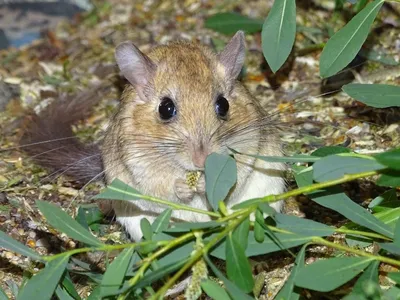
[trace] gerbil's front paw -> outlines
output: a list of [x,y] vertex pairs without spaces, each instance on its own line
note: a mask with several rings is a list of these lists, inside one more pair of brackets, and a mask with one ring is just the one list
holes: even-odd
[[175,180],[174,188],[176,196],[181,200],[184,202],[189,202],[193,199],[195,191],[189,187],[185,180],[183,179],[179,179]]

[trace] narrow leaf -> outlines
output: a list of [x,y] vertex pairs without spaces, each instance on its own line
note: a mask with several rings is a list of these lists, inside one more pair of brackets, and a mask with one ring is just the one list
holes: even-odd
[[236,182],[237,178],[237,170],[235,161],[231,156],[213,153],[207,156],[205,167],[206,193],[209,202],[215,211],[218,210],[218,202],[223,201],[233,186]]
[[247,293],[251,292],[253,290],[254,282],[252,274],[251,267],[243,249],[239,243],[234,239],[232,234],[229,234],[226,241],[226,254],[227,272],[228,278],[236,284],[240,288]]
[[144,239],[149,241],[153,239],[152,238],[153,232],[152,227],[150,223],[146,218],[142,218],[140,222],[140,225],[141,229]]
[[0,300],[8,300],[8,298],[5,292],[4,292],[2,288],[0,288]]
[[301,249],[299,253],[297,255],[295,263],[291,271],[291,273],[285,284],[276,296],[275,299],[277,299],[296,300],[300,298],[300,294],[297,290],[296,292],[295,283],[295,279],[300,269],[304,267],[305,253],[307,245],[304,245]]
[[[248,246],[245,252],[247,257],[255,256],[274,252],[283,250],[298,246],[310,241],[313,238],[295,234],[275,233],[272,240],[269,235],[266,235],[264,242],[260,243],[256,241],[254,236],[254,232],[250,231],[248,241]],[[215,257],[226,260],[226,243],[220,243],[217,247],[212,250],[210,254]],[[276,242],[279,241],[279,243]]]
[[[400,171],[400,148],[396,149],[375,155],[374,158],[380,163],[392,169]],[[399,108],[400,106],[400,87],[397,88],[399,88],[399,92],[397,96],[397,98],[399,102]]]
[[44,201],[37,200],[36,203],[41,213],[43,214],[50,225],[72,238],[82,242],[94,246],[98,246],[103,244],[81,225],[71,217],[65,212],[55,205]]
[[352,152],[351,149],[345,147],[339,146],[326,146],[319,148],[312,152],[312,156],[323,157],[330,155],[345,153],[350,153]]
[[354,286],[350,295],[346,296],[343,300],[357,299],[362,295],[366,295],[365,290],[365,288],[366,284],[371,283],[376,284],[374,285],[379,285],[378,274],[378,269],[380,262],[378,261],[373,261],[368,267],[362,274],[357,281]]
[[354,83],[343,86],[343,91],[351,97],[369,106],[377,108],[396,107],[400,107],[400,88],[399,86],[379,84],[357,84]]
[[191,223],[187,222],[173,223],[173,225],[169,228],[163,231],[166,232],[172,233],[175,232],[188,232],[192,230],[202,229],[207,228],[213,228],[221,225],[223,223],[221,223],[214,221],[206,221],[208,222],[203,222]]
[[330,188],[323,192],[320,192],[309,195],[312,200],[323,206],[334,210],[338,212],[353,222],[375,231],[384,235],[388,237],[393,237],[393,232],[392,228],[377,218],[359,205],[354,202],[345,194],[338,188]]
[[268,63],[271,69],[274,73],[283,65],[292,50],[295,39],[296,31],[296,7],[295,0],[281,0],[277,1],[274,1],[273,5],[263,25],[262,32],[262,47],[264,56]]
[[225,277],[211,261],[208,256],[204,256],[204,258],[207,263],[207,264],[218,278],[223,282],[228,292],[232,298],[234,300],[254,300],[253,298],[246,294],[239,288],[233,283]]
[[103,276],[101,283],[101,288],[100,293],[101,297],[105,297],[111,295],[120,288],[122,284],[129,264],[135,248],[126,248],[118,255],[108,267],[106,271]]
[[25,256],[33,258],[35,260],[42,260],[41,256],[26,246],[15,240],[2,231],[0,231],[0,247],[10,250]]
[[260,243],[262,243],[265,239],[265,235],[263,225],[264,225],[264,221],[263,212],[258,208],[256,211],[256,220],[254,223],[254,236],[256,241]]
[[234,239],[242,246],[243,250],[246,250],[247,248],[248,242],[248,238],[250,226],[250,222],[249,218],[244,219],[241,224],[234,230],[233,235]]
[[383,249],[389,252],[390,253],[394,254],[398,256],[400,256],[400,247],[396,245],[393,243],[378,243],[379,246]]
[[396,246],[400,247],[400,218],[399,218],[396,223],[396,224],[394,232],[394,239],[393,241],[395,245],[396,243]]
[[208,280],[202,282],[201,285],[202,288],[206,294],[210,297],[215,300],[229,300],[231,299],[225,290],[219,285],[213,281],[210,280],[210,279],[206,279]]
[[18,292],[17,300],[26,300],[37,299],[46,300],[51,298],[66,268],[69,258],[70,257],[66,255],[55,259],[47,263],[46,267],[40,271],[30,279],[28,281],[19,293]]
[[71,296],[68,292],[59,285],[58,285],[55,291],[55,293],[58,299],[61,300],[75,300],[75,298]]
[[118,179],[114,179],[111,184],[106,187],[101,193],[93,197],[93,199],[100,199],[119,200],[128,201],[133,200],[137,200],[141,199],[140,194],[141,196],[141,193],[135,189],[126,184],[120,180]]
[[391,272],[387,274],[389,278],[393,280],[398,284],[400,284],[400,272]]
[[347,24],[333,36],[328,41],[322,52],[320,59],[320,74],[322,78],[325,78],[333,75],[348,65],[355,57],[361,48],[368,35],[371,26],[384,1],[382,0],[375,0],[370,3],[361,11]]
[[252,19],[248,17],[241,15],[237,13],[228,12],[226,13],[219,13],[211,16],[206,19],[204,25],[207,28],[212,29],[218,32],[229,35],[233,34],[240,30],[246,31],[248,33],[252,33],[261,31],[263,22],[262,20]]
[[400,185],[400,171],[394,170],[386,170],[384,171],[383,171],[381,176],[378,179],[376,183],[378,186],[391,187],[399,187]]
[[329,236],[335,232],[334,228],[321,223],[306,219],[288,215],[278,213],[274,216],[277,223],[277,227],[299,234],[307,236]]
[[156,232],[156,234],[165,230],[168,228],[172,212],[172,209],[168,208],[169,209],[164,210],[154,221],[152,225],[152,229],[155,234]]
[[372,209],[373,212],[379,212],[385,210],[387,210],[398,207],[400,206],[400,201],[397,197],[396,190],[392,189],[385,192],[377,197],[369,203],[368,208]]
[[374,171],[379,170],[386,168],[386,167],[375,160],[371,158],[366,158],[354,156],[336,155],[331,155],[326,157],[325,157],[314,163],[313,167],[314,171],[314,180],[320,182],[332,180],[340,178],[347,174],[352,174],[370,171]]
[[303,162],[314,162],[320,159],[320,157],[313,156],[300,154],[287,157],[281,156],[266,156],[256,155],[239,152],[231,148],[228,149],[234,153],[240,154],[244,155],[257,158],[268,162],[286,162],[290,163]]
[[295,284],[298,286],[322,292],[328,292],[340,286],[356,276],[361,272],[371,263],[372,259],[363,257],[338,257],[317,261],[299,270],[295,279]]

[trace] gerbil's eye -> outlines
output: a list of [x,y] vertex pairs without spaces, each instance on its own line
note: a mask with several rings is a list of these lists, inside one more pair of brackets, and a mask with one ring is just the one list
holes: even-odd
[[160,117],[163,120],[168,120],[175,116],[176,114],[176,108],[171,98],[167,97],[163,97],[160,104],[158,109]]
[[221,95],[219,95],[216,101],[215,106],[215,110],[217,114],[220,118],[225,119],[227,115],[229,108],[229,104],[226,98]]

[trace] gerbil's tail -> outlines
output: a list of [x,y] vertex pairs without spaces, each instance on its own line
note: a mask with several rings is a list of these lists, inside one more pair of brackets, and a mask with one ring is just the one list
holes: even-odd
[[43,167],[51,170],[56,175],[64,174],[79,182],[86,183],[89,181],[101,179],[103,170],[100,148],[95,144],[89,145],[82,144],[74,134],[71,127],[72,124],[88,116],[93,106],[99,101],[101,97],[98,92],[99,88],[94,89],[83,93],[73,98],[64,96],[51,104],[39,115],[33,113],[29,115],[24,123],[23,134],[20,142],[20,146],[24,151],[30,155],[33,160]]

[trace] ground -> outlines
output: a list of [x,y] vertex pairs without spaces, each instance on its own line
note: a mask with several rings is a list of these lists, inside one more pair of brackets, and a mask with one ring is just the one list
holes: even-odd
[[[35,206],[35,200],[40,199],[56,203],[75,216],[79,205],[95,203],[90,199],[99,189],[101,184],[91,184],[83,189],[76,183],[62,177],[49,179],[47,172],[32,163],[17,146],[25,116],[30,109],[39,110],[61,95],[67,94],[72,97],[92,88],[93,97],[102,97],[92,116],[76,125],[75,130],[81,138],[90,141],[100,140],[121,94],[125,82],[118,74],[113,55],[114,47],[122,41],[131,40],[144,51],[155,45],[178,39],[199,40],[204,43],[218,45],[227,42],[229,37],[203,27],[206,16],[225,11],[236,11],[253,18],[265,19],[273,1],[143,1],[95,1],[97,9],[91,13],[77,16],[70,22],[62,23],[45,34],[44,38],[20,49],[9,49],[0,52],[0,110],[0,159],[0,229],[16,239],[43,254],[49,254],[76,247],[74,241],[48,227]],[[384,5],[365,48],[381,53],[380,61],[367,61],[361,56],[350,71],[342,72],[341,77],[323,81],[319,78],[318,63],[321,48],[312,46],[325,42],[324,32],[331,30],[338,30],[350,17],[333,11],[334,1],[297,1],[297,19],[298,29],[295,48],[288,62],[277,75],[273,75],[265,64],[261,50],[259,33],[246,35],[248,51],[243,81],[264,107],[282,122],[282,138],[287,153],[301,152],[306,153],[325,145],[343,145],[361,153],[374,153],[398,146],[400,142],[399,109],[370,109],[340,92],[340,81],[349,82],[353,80],[365,83],[384,83],[396,85],[400,84],[400,67],[394,64],[400,60],[400,5],[396,3]],[[287,253],[279,253],[254,260],[254,273],[272,272],[265,278],[268,285],[268,294],[264,289],[260,297],[270,298],[283,283],[293,260]],[[1,249],[0,270],[1,287],[11,296],[14,284],[20,285],[25,271],[35,272],[42,267],[21,256]],[[311,218],[329,225],[343,224],[345,220],[337,214],[314,204],[305,197],[298,197],[287,204],[287,212]],[[367,180],[346,185],[350,197],[364,205],[383,191]],[[101,239],[108,242],[126,240],[121,228],[107,218],[97,229],[97,233]],[[317,247],[309,253],[308,261],[334,253],[326,248]],[[344,286],[329,295],[328,299],[338,299],[348,291],[349,286]],[[78,280],[78,290],[84,297],[90,290],[90,285]],[[92,262],[102,261],[97,254],[87,258]],[[334,236],[333,240],[341,242],[340,236]],[[332,91],[326,96],[320,96],[327,91]],[[313,297],[322,296],[314,292]]]

